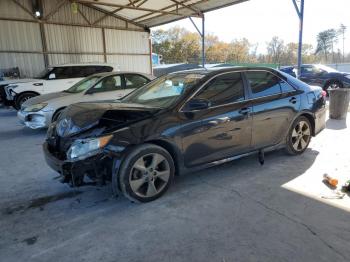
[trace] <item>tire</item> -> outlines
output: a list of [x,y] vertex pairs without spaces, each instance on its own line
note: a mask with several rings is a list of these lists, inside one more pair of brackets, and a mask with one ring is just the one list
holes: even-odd
[[62,109],[58,109],[53,115],[52,118],[51,123],[55,122],[57,120],[64,109],[65,108],[60,108]]
[[327,94],[328,97],[329,95],[329,94],[328,90],[333,89],[343,88],[343,84],[340,82],[336,80],[332,80],[328,82],[323,88],[323,89]]
[[134,148],[133,150],[129,152],[123,161],[119,170],[119,173],[114,173],[112,179],[113,192],[118,192],[118,184],[123,194],[123,195],[133,202],[150,202],[162,196],[167,191],[173,180],[175,172],[174,162],[170,154],[163,148],[153,144],[144,144]]
[[296,119],[290,129],[287,136],[286,146],[286,150],[288,154],[293,155],[299,155],[303,153],[308,147],[309,144],[311,140],[312,132],[312,126],[310,122],[306,117],[302,116]]
[[28,93],[30,92],[21,94],[15,98],[14,108],[17,110],[19,110],[20,109],[22,104],[26,101],[33,97],[38,96],[36,93]]

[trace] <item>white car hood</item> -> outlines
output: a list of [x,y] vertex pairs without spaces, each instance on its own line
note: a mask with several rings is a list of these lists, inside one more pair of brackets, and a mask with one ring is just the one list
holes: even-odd
[[32,98],[23,103],[23,107],[27,107],[35,104],[44,103],[48,103],[64,97],[72,95],[71,93],[63,92],[54,92],[56,93],[51,93],[38,96]]
[[20,83],[31,82],[38,81],[38,79],[33,79],[27,78],[29,79],[15,79],[0,81],[0,85],[6,85]]

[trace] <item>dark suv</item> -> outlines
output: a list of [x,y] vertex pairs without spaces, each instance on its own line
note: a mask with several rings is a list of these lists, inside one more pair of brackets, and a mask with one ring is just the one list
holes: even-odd
[[195,70],[173,73],[156,79],[127,96],[120,101],[110,101],[91,103],[80,103],[69,106],[49,128],[44,148],[47,163],[62,176],[62,181],[75,186],[85,185],[87,179],[101,185],[111,180],[114,193],[120,192],[134,201],[146,202],[156,199],[166,191],[175,175],[222,163],[257,151],[263,156],[263,151],[285,147],[288,153],[294,155],[303,153],[307,148],[311,138],[325,127],[325,95],[321,88],[311,87],[288,75],[269,68],[254,68],[238,67],[218,70]]

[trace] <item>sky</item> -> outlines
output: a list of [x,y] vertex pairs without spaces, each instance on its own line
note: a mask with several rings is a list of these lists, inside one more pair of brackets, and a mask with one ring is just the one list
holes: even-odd
[[[246,2],[206,13],[205,18],[206,33],[212,33],[218,36],[220,40],[227,42],[237,39],[246,38],[252,43],[258,43],[258,53],[264,53],[266,48],[266,44],[273,36],[277,36],[283,39],[285,43],[292,42],[298,42],[299,22],[292,0],[250,0]],[[339,28],[341,23],[348,27],[345,37],[345,53],[350,52],[350,0],[305,0],[304,21],[304,43],[312,44],[316,48],[316,37],[319,32],[325,30],[332,28]],[[186,19],[163,26],[152,28],[156,29],[160,28],[167,29],[173,26],[181,26],[186,28],[191,31],[195,32],[194,27],[188,19]],[[338,48],[342,49],[342,40],[338,43]],[[200,19],[197,24],[200,25]]]

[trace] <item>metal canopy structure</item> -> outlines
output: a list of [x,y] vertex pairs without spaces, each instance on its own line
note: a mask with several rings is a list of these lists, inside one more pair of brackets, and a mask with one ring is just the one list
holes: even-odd
[[236,4],[244,2],[249,0],[74,0],[73,2],[79,3],[104,10],[109,14],[126,20],[139,26],[148,27],[148,28],[158,26],[185,18],[190,17],[203,17],[203,13]]
[[302,53],[303,35],[303,29],[304,11],[304,0],[300,0],[300,5],[299,7],[296,0],[292,0],[293,3],[297,13],[299,20],[299,38],[298,49],[297,74],[297,78],[300,78],[302,61]]
[[[248,1],[249,0],[74,0],[74,2],[82,4],[108,12],[105,16],[110,15],[116,16],[130,23],[147,28],[149,28],[165,24],[186,18],[190,18],[193,24],[200,35],[202,44],[202,65],[204,68],[205,62],[205,46],[204,13],[232,5]],[[202,30],[200,31],[192,19],[192,17],[197,17],[202,19]]]

